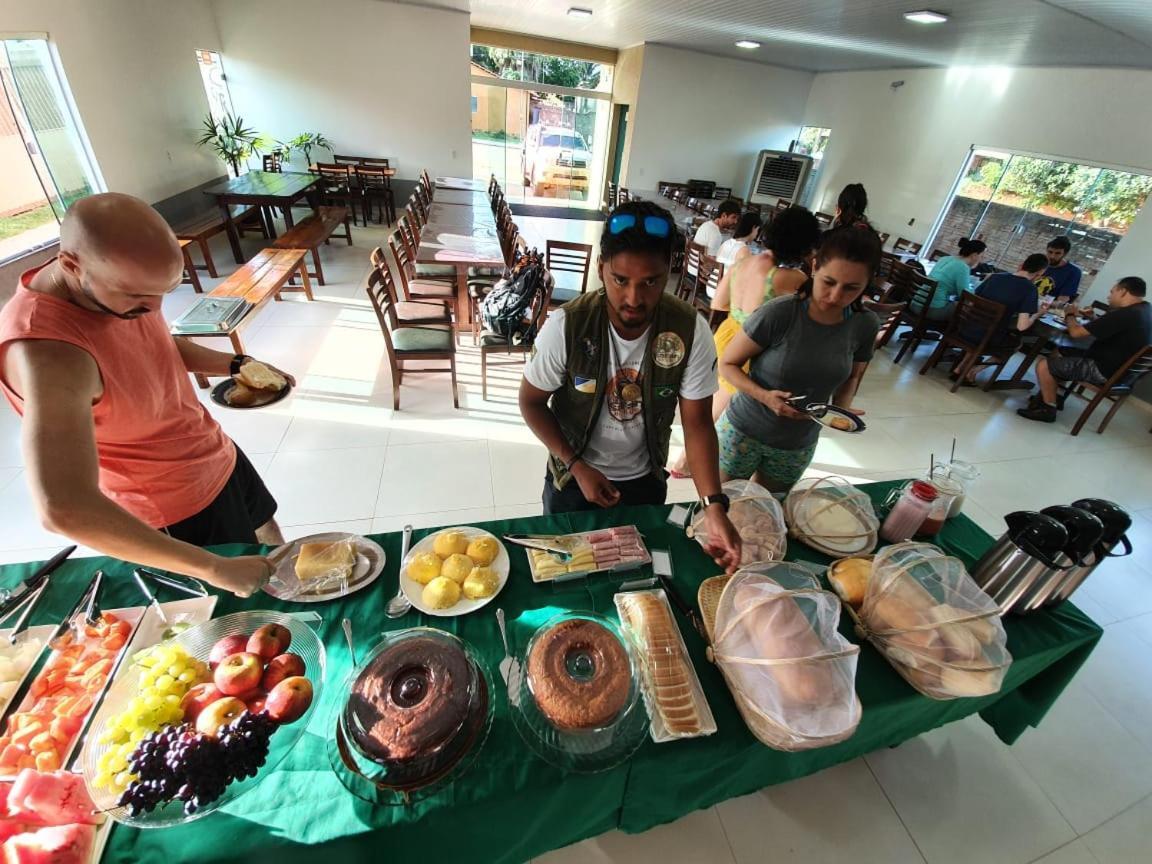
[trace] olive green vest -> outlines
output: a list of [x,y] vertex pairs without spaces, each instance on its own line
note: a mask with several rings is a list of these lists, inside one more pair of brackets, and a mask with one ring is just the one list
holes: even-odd
[[[607,392],[611,351],[608,332],[610,323],[604,289],[587,293],[563,306],[565,314],[566,375],[565,384],[551,395],[550,407],[566,439],[577,455],[582,455],[600,414]],[[658,471],[664,467],[668,456],[672,424],[677,406],[681,380],[692,349],[697,314],[691,306],[666,292],[661,298],[649,331],[651,335],[641,368],[642,390],[642,412],[651,470]],[[549,471],[556,489],[562,489],[572,477],[560,460],[553,456],[549,460]],[[595,382],[595,389],[589,389],[588,382]],[[575,383],[582,378],[581,389]]]

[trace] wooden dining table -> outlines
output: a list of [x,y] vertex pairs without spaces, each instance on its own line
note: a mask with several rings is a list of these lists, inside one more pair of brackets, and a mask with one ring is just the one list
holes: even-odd
[[490,200],[486,192],[480,192],[468,190],[444,189],[435,189],[432,202],[440,204],[461,205],[471,207],[485,207],[490,211]]
[[487,192],[488,188],[489,182],[484,180],[470,178],[448,177],[436,177],[434,180],[435,189],[449,189],[480,192]]
[[450,265],[456,268],[455,321],[458,329],[471,330],[471,306],[468,295],[468,272],[471,267],[504,268],[506,264],[494,217],[486,197],[482,202],[474,204],[443,204],[434,199],[429,210],[429,218],[422,230],[416,256],[416,263]]
[[274,208],[283,211],[286,228],[293,227],[292,205],[301,198],[308,197],[310,206],[316,208],[315,188],[320,179],[317,175],[307,173],[251,171],[241,177],[233,178],[204,190],[205,194],[214,197],[221,211],[230,245],[237,264],[243,264],[245,259],[239,240],[239,233],[231,216],[230,205],[260,206],[263,220],[271,239],[276,237],[274,221],[264,208]]

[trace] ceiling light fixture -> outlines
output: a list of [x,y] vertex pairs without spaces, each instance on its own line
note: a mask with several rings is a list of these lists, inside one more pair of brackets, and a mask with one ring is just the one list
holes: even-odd
[[740,40],[735,43],[736,47],[746,50],[754,50],[762,47],[760,42],[749,40]]
[[587,19],[593,17],[593,10],[587,8],[575,7],[570,7],[567,11],[567,15],[574,18]]
[[949,14],[930,10],[918,10],[904,13],[904,18],[915,23],[926,24],[934,24],[943,23],[949,20]]

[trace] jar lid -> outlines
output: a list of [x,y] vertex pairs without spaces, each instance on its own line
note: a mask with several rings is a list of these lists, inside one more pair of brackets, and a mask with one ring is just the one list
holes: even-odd
[[938,490],[933,484],[926,481],[917,480],[912,483],[910,487],[912,494],[924,501],[929,502],[934,501],[938,496]]

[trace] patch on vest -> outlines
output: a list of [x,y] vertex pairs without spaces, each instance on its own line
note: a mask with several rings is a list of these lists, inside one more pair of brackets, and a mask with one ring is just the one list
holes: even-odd
[[581,393],[588,394],[596,394],[597,384],[595,379],[582,377],[578,376],[574,376],[574,389]]
[[685,345],[681,337],[673,331],[666,331],[656,336],[653,346],[653,359],[656,365],[662,368],[670,369],[678,365],[684,360],[686,352]]
[[583,352],[588,359],[591,360],[595,359],[598,353],[599,347],[596,341],[590,337],[585,337],[582,341],[582,348]]
[[661,386],[656,388],[655,394],[657,398],[665,399],[675,396],[675,389],[670,386]]
[[633,420],[641,414],[642,408],[642,377],[639,371],[631,368],[621,368],[615,375],[609,387],[607,402],[610,415],[616,420],[623,423]]

